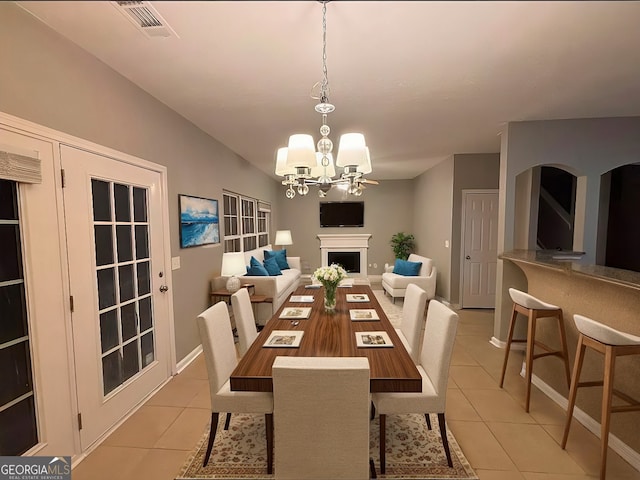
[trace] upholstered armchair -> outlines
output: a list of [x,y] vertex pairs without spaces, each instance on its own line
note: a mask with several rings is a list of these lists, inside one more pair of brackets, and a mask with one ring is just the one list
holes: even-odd
[[383,289],[394,299],[398,297],[404,298],[406,289],[409,284],[414,284],[426,291],[428,300],[435,298],[437,271],[432,259],[415,254],[410,254],[408,258],[408,262],[420,262],[421,266],[416,276],[409,276],[393,273],[394,265],[385,264],[385,272],[382,276],[382,283]]

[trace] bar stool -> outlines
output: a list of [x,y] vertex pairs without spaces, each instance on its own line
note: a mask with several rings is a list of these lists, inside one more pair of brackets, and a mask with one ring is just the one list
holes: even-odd
[[[640,337],[621,332],[586,317],[576,314],[573,318],[579,333],[573,376],[569,393],[567,416],[561,448],[566,447],[578,387],[603,386],[601,413],[601,456],[600,479],[605,480],[606,464],[611,413],[636,411],[640,410],[640,403],[627,395],[613,388],[615,363],[616,357],[620,356],[640,354]],[[586,346],[604,354],[604,379],[600,381],[579,382]],[[628,405],[618,406],[612,406],[612,395],[615,395],[628,403]]]
[[[527,386],[525,406],[525,411],[529,412],[533,360],[547,356],[557,356],[564,360],[567,385],[570,385],[570,372],[565,330],[562,309],[557,306],[546,303],[526,293],[513,288],[509,288],[509,293],[513,302],[513,311],[509,327],[508,336],[500,383],[500,389],[503,386],[510,349],[512,343],[526,343],[526,376]],[[561,350],[555,350],[540,341],[535,340],[536,326],[538,318],[545,318],[552,317],[557,319],[561,343]],[[528,317],[528,325],[527,338],[514,340],[513,337],[516,319],[518,312]],[[546,351],[542,353],[534,354],[534,346],[536,346]]]

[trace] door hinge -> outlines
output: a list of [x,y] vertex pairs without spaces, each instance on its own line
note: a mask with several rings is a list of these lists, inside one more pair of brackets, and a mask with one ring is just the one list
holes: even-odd
[[81,413],[79,413],[77,414],[78,422],[78,429],[81,430],[82,430],[83,427],[82,422],[82,417]]
[[61,182],[62,188],[65,188],[66,186],[65,170],[63,169],[61,169]]
[[72,295],[69,297],[70,305],[70,310],[73,314],[74,310],[74,298]]

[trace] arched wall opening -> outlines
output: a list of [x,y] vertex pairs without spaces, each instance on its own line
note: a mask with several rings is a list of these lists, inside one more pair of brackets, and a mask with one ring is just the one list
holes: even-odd
[[514,248],[532,250],[582,250],[584,234],[584,215],[586,208],[586,177],[570,166],[555,164],[541,164],[525,170],[516,176],[516,187],[514,233]]

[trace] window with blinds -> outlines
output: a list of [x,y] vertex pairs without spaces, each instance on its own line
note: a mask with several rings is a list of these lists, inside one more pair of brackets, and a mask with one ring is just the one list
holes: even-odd
[[223,192],[224,246],[224,252],[235,252],[252,250],[269,244],[270,217],[271,209],[270,204],[256,199],[229,192]]
[[0,356],[0,377],[2,385],[0,389],[0,456],[15,456],[23,454],[38,442],[38,434],[32,370],[29,327],[24,272],[22,257],[21,236],[17,193],[18,187],[16,182],[9,180],[0,180]]

